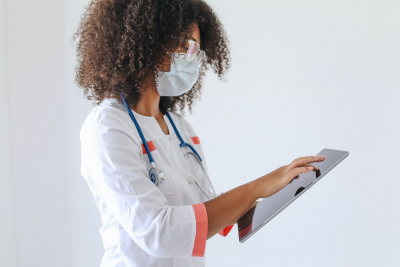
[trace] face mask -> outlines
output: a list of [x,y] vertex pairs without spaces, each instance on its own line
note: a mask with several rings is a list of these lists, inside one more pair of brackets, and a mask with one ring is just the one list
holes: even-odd
[[179,56],[174,58],[174,60],[171,64],[170,72],[163,72],[161,76],[158,80],[157,90],[160,96],[178,96],[183,94],[191,89],[197,80],[199,76],[199,68],[198,61],[197,57],[190,61],[187,60],[186,54],[178,53]]

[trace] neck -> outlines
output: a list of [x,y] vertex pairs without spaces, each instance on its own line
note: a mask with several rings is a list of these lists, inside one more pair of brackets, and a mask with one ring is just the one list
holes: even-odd
[[148,116],[161,117],[163,116],[159,108],[160,96],[157,91],[155,84],[151,86],[150,86],[142,93],[141,98],[141,99],[135,108],[132,108],[134,111],[144,116]]

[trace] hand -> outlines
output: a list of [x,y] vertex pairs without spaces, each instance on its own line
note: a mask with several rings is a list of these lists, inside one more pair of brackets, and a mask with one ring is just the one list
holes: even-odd
[[309,163],[323,161],[326,157],[317,155],[315,156],[311,156],[301,157],[294,160],[289,164],[281,167],[268,174],[261,177],[253,181],[255,183],[257,194],[259,198],[266,198],[274,194],[283,188],[293,180],[303,173],[311,171],[315,171],[319,170],[318,168],[309,164]]

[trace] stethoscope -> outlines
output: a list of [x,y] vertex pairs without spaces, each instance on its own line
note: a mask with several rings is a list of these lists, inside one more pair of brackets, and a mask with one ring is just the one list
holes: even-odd
[[[152,166],[149,171],[149,177],[152,182],[157,186],[164,181],[164,174],[161,170],[157,170],[152,156],[149,148],[140,127],[126,101],[121,91],[120,94],[126,109],[128,112],[138,131],[149,158],[149,160]],[[166,114],[176,134],[180,141],[180,149],[184,146],[190,147],[191,151],[184,153],[185,158],[187,154],[191,154],[195,156],[202,168],[207,177],[209,182],[211,186],[215,197],[216,197],[215,190],[211,181],[203,165],[203,162],[200,156],[194,148],[189,144],[183,141],[183,140],[172,119],[166,110]],[[203,188],[198,182],[196,178],[194,178],[196,183],[206,196],[210,199],[212,198],[207,194]]]

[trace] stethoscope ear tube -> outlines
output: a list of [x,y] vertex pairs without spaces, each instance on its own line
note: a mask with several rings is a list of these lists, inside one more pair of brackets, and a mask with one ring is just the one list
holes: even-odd
[[[198,158],[198,157],[195,158],[199,161],[199,162],[203,170],[206,175],[209,182],[211,186],[213,191],[214,197],[217,197],[214,187],[204,167],[203,162],[200,162]],[[196,183],[207,197],[210,199],[212,199],[205,191],[198,181],[193,177],[194,178]],[[193,152],[188,152],[185,154],[185,158],[187,154],[191,154],[196,156]]]

